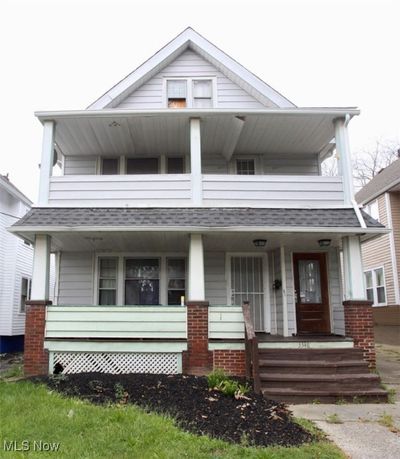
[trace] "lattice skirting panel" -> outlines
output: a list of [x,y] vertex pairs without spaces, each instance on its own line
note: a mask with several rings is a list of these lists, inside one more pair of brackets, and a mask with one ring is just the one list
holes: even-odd
[[181,353],[148,353],[140,352],[136,353],[110,352],[50,352],[50,372],[69,374],[70,373],[93,372],[110,373],[114,374],[137,373],[170,374],[176,374],[181,372]]

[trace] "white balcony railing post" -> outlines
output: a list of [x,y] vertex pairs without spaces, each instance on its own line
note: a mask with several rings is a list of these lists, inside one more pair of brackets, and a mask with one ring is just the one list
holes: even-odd
[[191,118],[190,121],[190,149],[191,169],[192,191],[192,199],[193,205],[198,206],[202,205],[202,182],[201,149],[201,139],[200,118]]

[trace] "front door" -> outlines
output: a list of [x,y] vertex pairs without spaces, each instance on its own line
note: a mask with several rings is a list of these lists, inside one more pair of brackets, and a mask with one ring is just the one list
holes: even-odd
[[244,301],[249,301],[250,305],[252,320],[256,331],[265,331],[265,317],[264,294],[263,263],[263,256],[233,256],[231,259],[231,301],[232,305],[241,306]]
[[293,256],[296,305],[296,310],[297,330],[298,334],[330,334],[329,301],[327,276],[326,257],[324,253],[295,253]]

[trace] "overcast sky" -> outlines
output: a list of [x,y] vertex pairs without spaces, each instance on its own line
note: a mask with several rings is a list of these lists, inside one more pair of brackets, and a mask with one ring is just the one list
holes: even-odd
[[32,113],[39,110],[83,109],[158,50],[189,25],[209,40],[299,106],[359,106],[362,114],[350,123],[350,139],[353,152],[369,147],[378,139],[400,139],[400,38],[399,30],[400,2],[396,0],[321,0],[317,1],[295,0],[264,1],[250,0],[157,1],[111,0],[0,0],[0,19],[2,110],[0,164],[0,174],[9,173],[11,181],[33,200],[37,200],[38,178],[38,164],[40,160],[42,128]]

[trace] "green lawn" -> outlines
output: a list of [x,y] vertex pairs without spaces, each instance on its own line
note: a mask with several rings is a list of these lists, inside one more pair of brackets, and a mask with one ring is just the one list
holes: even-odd
[[[22,381],[16,383],[0,381],[0,458],[18,458],[45,457],[62,458],[111,458],[115,459],[132,458],[148,459],[153,458],[275,458],[305,459],[326,458],[332,459],[346,457],[334,446],[324,441],[298,448],[248,448],[244,446],[234,446],[224,442],[196,436],[179,430],[170,419],[154,414],[148,414],[133,406],[111,406],[107,407],[95,406],[83,401],[63,397],[57,393],[51,392],[45,387]],[[36,440],[36,446],[40,441],[48,443],[59,443],[59,450],[55,452],[32,451]],[[23,452],[7,451],[11,441],[16,441],[19,448],[24,447],[23,440],[27,440],[31,449]]]

